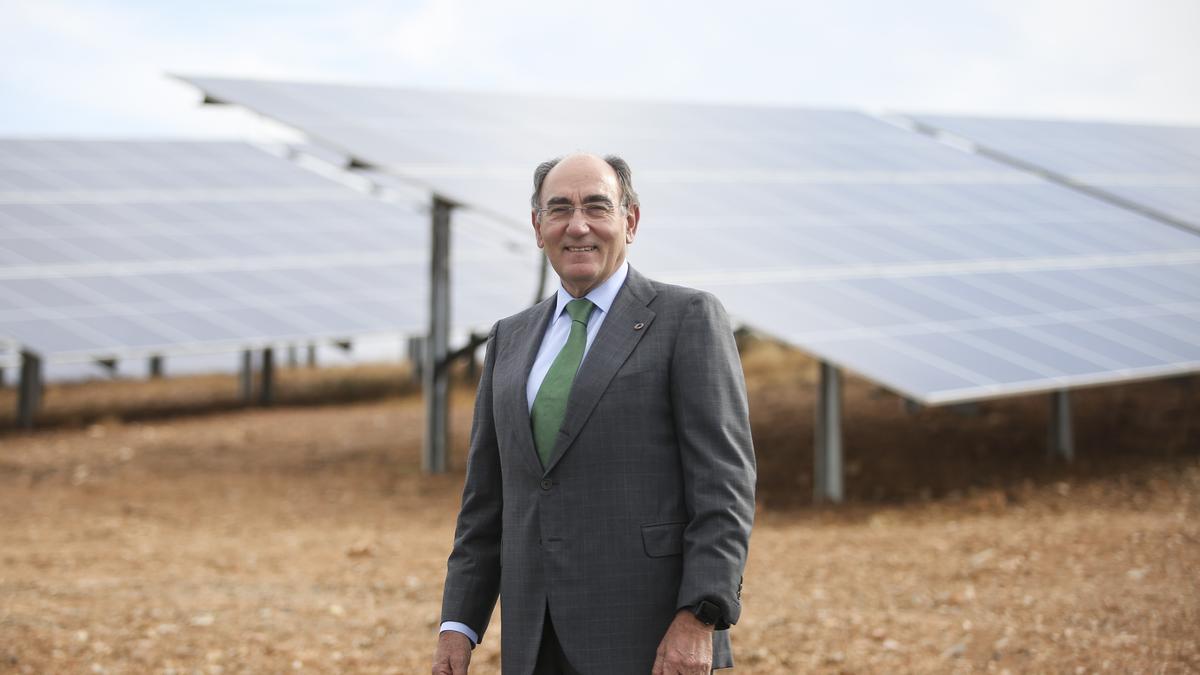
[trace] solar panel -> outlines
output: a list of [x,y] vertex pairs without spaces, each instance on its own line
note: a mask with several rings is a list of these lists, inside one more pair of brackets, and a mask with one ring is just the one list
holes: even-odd
[[964,138],[988,151],[999,154],[1026,165],[1051,172],[1073,183],[1103,191],[1200,230],[1200,127],[1142,125],[1094,122],[914,115],[912,119],[929,128]]
[[1200,237],[865,115],[848,111],[583,100],[291,83],[189,78],[212,98],[234,102],[289,124],[379,170],[518,223],[528,223],[529,177],[537,161],[577,149],[619,153],[632,163],[643,205],[643,220],[630,260],[650,276],[713,290],[743,322],[926,403],[935,404],[1198,370],[1200,359],[1190,344],[1200,343],[1200,298],[1177,289],[1199,287]]
[[[298,167],[263,150],[241,143],[140,141],[0,140],[0,336],[58,361],[107,356],[245,347],[259,344],[384,333],[423,333],[427,329],[428,205],[387,203]],[[479,298],[514,311],[531,299],[537,271],[531,254],[514,252],[511,234],[492,226],[460,227],[451,246],[456,267],[485,269],[508,283],[473,289],[466,274],[456,288],[454,325],[463,329],[487,327],[494,318]]]

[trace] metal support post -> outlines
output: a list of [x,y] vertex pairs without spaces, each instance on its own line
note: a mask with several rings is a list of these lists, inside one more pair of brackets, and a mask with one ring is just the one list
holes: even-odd
[[546,284],[550,267],[548,257],[544,255],[541,256],[537,287],[532,304],[536,304],[546,297]]
[[253,403],[253,352],[250,350],[244,350],[241,355],[241,366],[239,374],[239,383],[240,397],[243,403],[249,405]]
[[287,363],[289,368],[298,368],[299,362],[298,347],[294,344],[289,344],[287,347]]
[[476,356],[478,346],[486,337],[471,333],[468,340],[469,351],[467,355],[467,374],[472,382],[478,375],[480,364]]
[[25,429],[33,429],[35,415],[40,407],[43,390],[43,371],[41,358],[30,352],[22,351],[17,406],[17,422],[19,427]]
[[823,360],[820,364],[820,375],[817,396],[814,447],[814,503],[830,502],[839,503],[843,500],[843,469],[841,423],[841,376],[837,368]]
[[454,204],[435,195],[432,204],[431,225],[429,330],[423,353],[423,390],[426,406],[427,423],[422,458],[422,469],[428,473],[444,473],[447,469],[448,405],[448,382],[449,370],[446,365],[448,350],[450,315],[450,277],[449,273],[450,219]]
[[1069,463],[1074,460],[1074,452],[1073,433],[1069,395],[1068,390],[1059,390],[1051,393],[1051,410],[1049,432],[1049,456],[1053,459],[1060,459]]
[[425,363],[424,346],[426,341],[423,336],[412,336],[408,338],[407,347],[408,358],[411,365],[411,369],[414,382],[421,383],[424,381],[424,367]]
[[309,343],[307,346],[306,365],[310,368],[315,368],[317,365],[317,346],[313,343]]
[[161,379],[164,375],[164,357],[160,355],[154,355],[149,358],[148,365],[149,377],[153,379]]
[[260,375],[259,404],[263,406],[269,406],[273,404],[275,393],[275,385],[274,348],[267,347],[262,350],[261,356]]

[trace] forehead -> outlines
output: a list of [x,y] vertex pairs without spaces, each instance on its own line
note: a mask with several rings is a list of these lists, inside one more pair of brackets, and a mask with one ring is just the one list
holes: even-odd
[[616,196],[619,188],[616,173],[608,163],[597,157],[585,155],[576,155],[565,158],[548,173],[544,182],[542,192],[544,198],[559,196],[578,196],[601,195]]

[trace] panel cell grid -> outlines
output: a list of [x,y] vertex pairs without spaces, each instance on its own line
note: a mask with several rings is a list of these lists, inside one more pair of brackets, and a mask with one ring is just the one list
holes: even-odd
[[[1194,284],[1200,261],[1200,236],[1018,169],[864,114],[849,111],[593,100],[187,77],[210,97],[239,104],[304,131],[311,138],[390,175],[528,229],[530,176],[537,162],[577,149],[618,153],[630,161],[642,201],[642,221],[629,259],[651,277],[712,290],[739,320],[924,402],[934,404],[1195,371],[1200,364],[1180,343],[1200,342],[1200,304],[1178,287]],[[1197,173],[1188,149],[1148,162],[1133,161],[1143,145],[1123,143],[1124,172]],[[1112,162],[1087,171],[1116,171]]]
[[1052,172],[1074,183],[1096,189],[1165,215],[1200,231],[1200,127],[1020,119],[911,115],[913,119],[932,130],[948,133],[969,140],[989,152],[994,152],[1027,165]]
[[[350,337],[366,333],[421,333],[425,331],[429,216],[423,203],[386,203],[256,148],[238,143],[128,141],[0,140],[0,343],[62,361],[210,348],[242,348],[268,342]],[[532,254],[519,255],[509,243],[512,235],[493,226],[468,228],[456,240],[466,253],[459,256],[456,296],[469,297],[495,287],[495,276],[484,279],[470,272],[482,257],[501,262],[494,269],[514,291],[491,295],[494,305],[515,311],[530,300],[537,268]],[[482,329],[495,317],[473,305],[455,314],[460,328]]]

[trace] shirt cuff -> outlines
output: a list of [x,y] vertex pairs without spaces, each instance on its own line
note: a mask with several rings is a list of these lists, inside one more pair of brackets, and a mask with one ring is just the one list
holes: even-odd
[[473,647],[479,643],[478,634],[465,624],[453,621],[446,621],[441,624],[439,632],[452,631],[458,632],[467,636],[470,640]]

